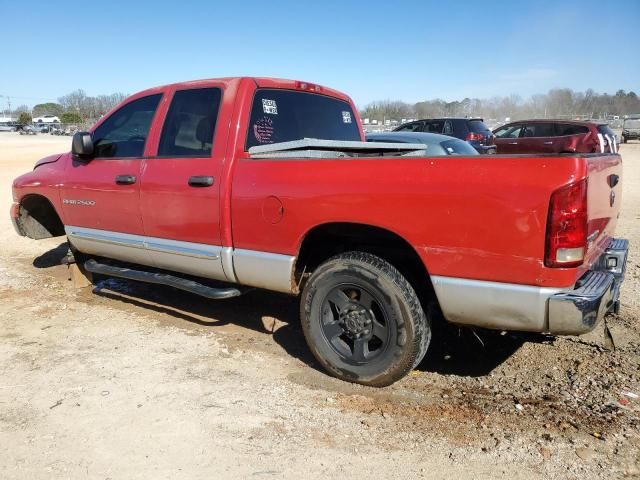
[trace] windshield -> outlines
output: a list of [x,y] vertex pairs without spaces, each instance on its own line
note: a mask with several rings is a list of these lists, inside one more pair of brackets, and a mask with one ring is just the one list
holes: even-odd
[[253,103],[246,144],[247,150],[254,146],[311,138],[329,140],[360,141],[361,137],[356,118],[349,103],[335,98],[313,93],[278,89],[261,89],[256,92]]
[[632,129],[640,129],[640,119],[629,119],[625,121],[623,125],[623,128]]

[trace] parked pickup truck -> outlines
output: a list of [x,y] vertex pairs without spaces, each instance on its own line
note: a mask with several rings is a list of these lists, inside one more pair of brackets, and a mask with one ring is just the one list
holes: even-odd
[[[104,117],[89,131],[74,134],[71,152],[49,156],[37,162],[34,170],[14,180],[11,216],[18,234],[36,239],[66,235],[76,258],[92,273],[170,285],[214,299],[236,297],[251,286],[299,296],[303,333],[313,354],[332,376],[377,387],[387,385],[403,377],[420,363],[431,341],[431,322],[441,314],[451,323],[497,329],[574,334],[590,331],[608,312],[616,311],[628,248],[627,240],[613,238],[620,207],[622,166],[619,154],[417,157],[425,145],[366,143],[355,106],[345,94],[311,83],[263,78],[227,78],[175,84],[146,90],[129,98]],[[227,282],[223,288],[212,286],[211,279]]]

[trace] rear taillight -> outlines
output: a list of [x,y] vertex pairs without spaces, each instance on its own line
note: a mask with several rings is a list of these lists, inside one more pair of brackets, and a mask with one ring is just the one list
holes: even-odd
[[466,141],[468,141],[479,140],[477,141],[483,140],[484,136],[483,135],[478,133],[470,132],[466,137]]
[[582,264],[585,256],[587,245],[587,179],[580,181],[556,190],[551,197],[548,217],[545,262],[546,267],[576,267]]

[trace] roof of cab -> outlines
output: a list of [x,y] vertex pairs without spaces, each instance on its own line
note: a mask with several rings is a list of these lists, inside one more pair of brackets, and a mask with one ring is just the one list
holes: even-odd
[[303,84],[320,87],[320,91],[309,91],[312,93],[317,93],[327,95],[347,101],[352,100],[346,94],[331,88],[320,85],[316,83],[296,80],[266,77],[222,77],[179,82],[153,87],[136,93],[132,96],[141,96],[161,92],[167,89],[196,88],[200,86],[204,87],[212,83],[216,83],[226,85],[247,80],[255,82],[256,86],[260,88],[273,88],[278,89],[301,90],[300,85]]

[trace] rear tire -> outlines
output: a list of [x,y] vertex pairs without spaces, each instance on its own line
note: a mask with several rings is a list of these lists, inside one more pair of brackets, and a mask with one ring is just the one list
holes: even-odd
[[348,252],[329,259],[316,269],[303,290],[300,308],[302,328],[309,347],[314,356],[330,374],[342,380],[377,387],[387,386],[402,378],[420,363],[426,353],[431,337],[430,323],[412,286],[398,270],[382,258],[363,252]]

